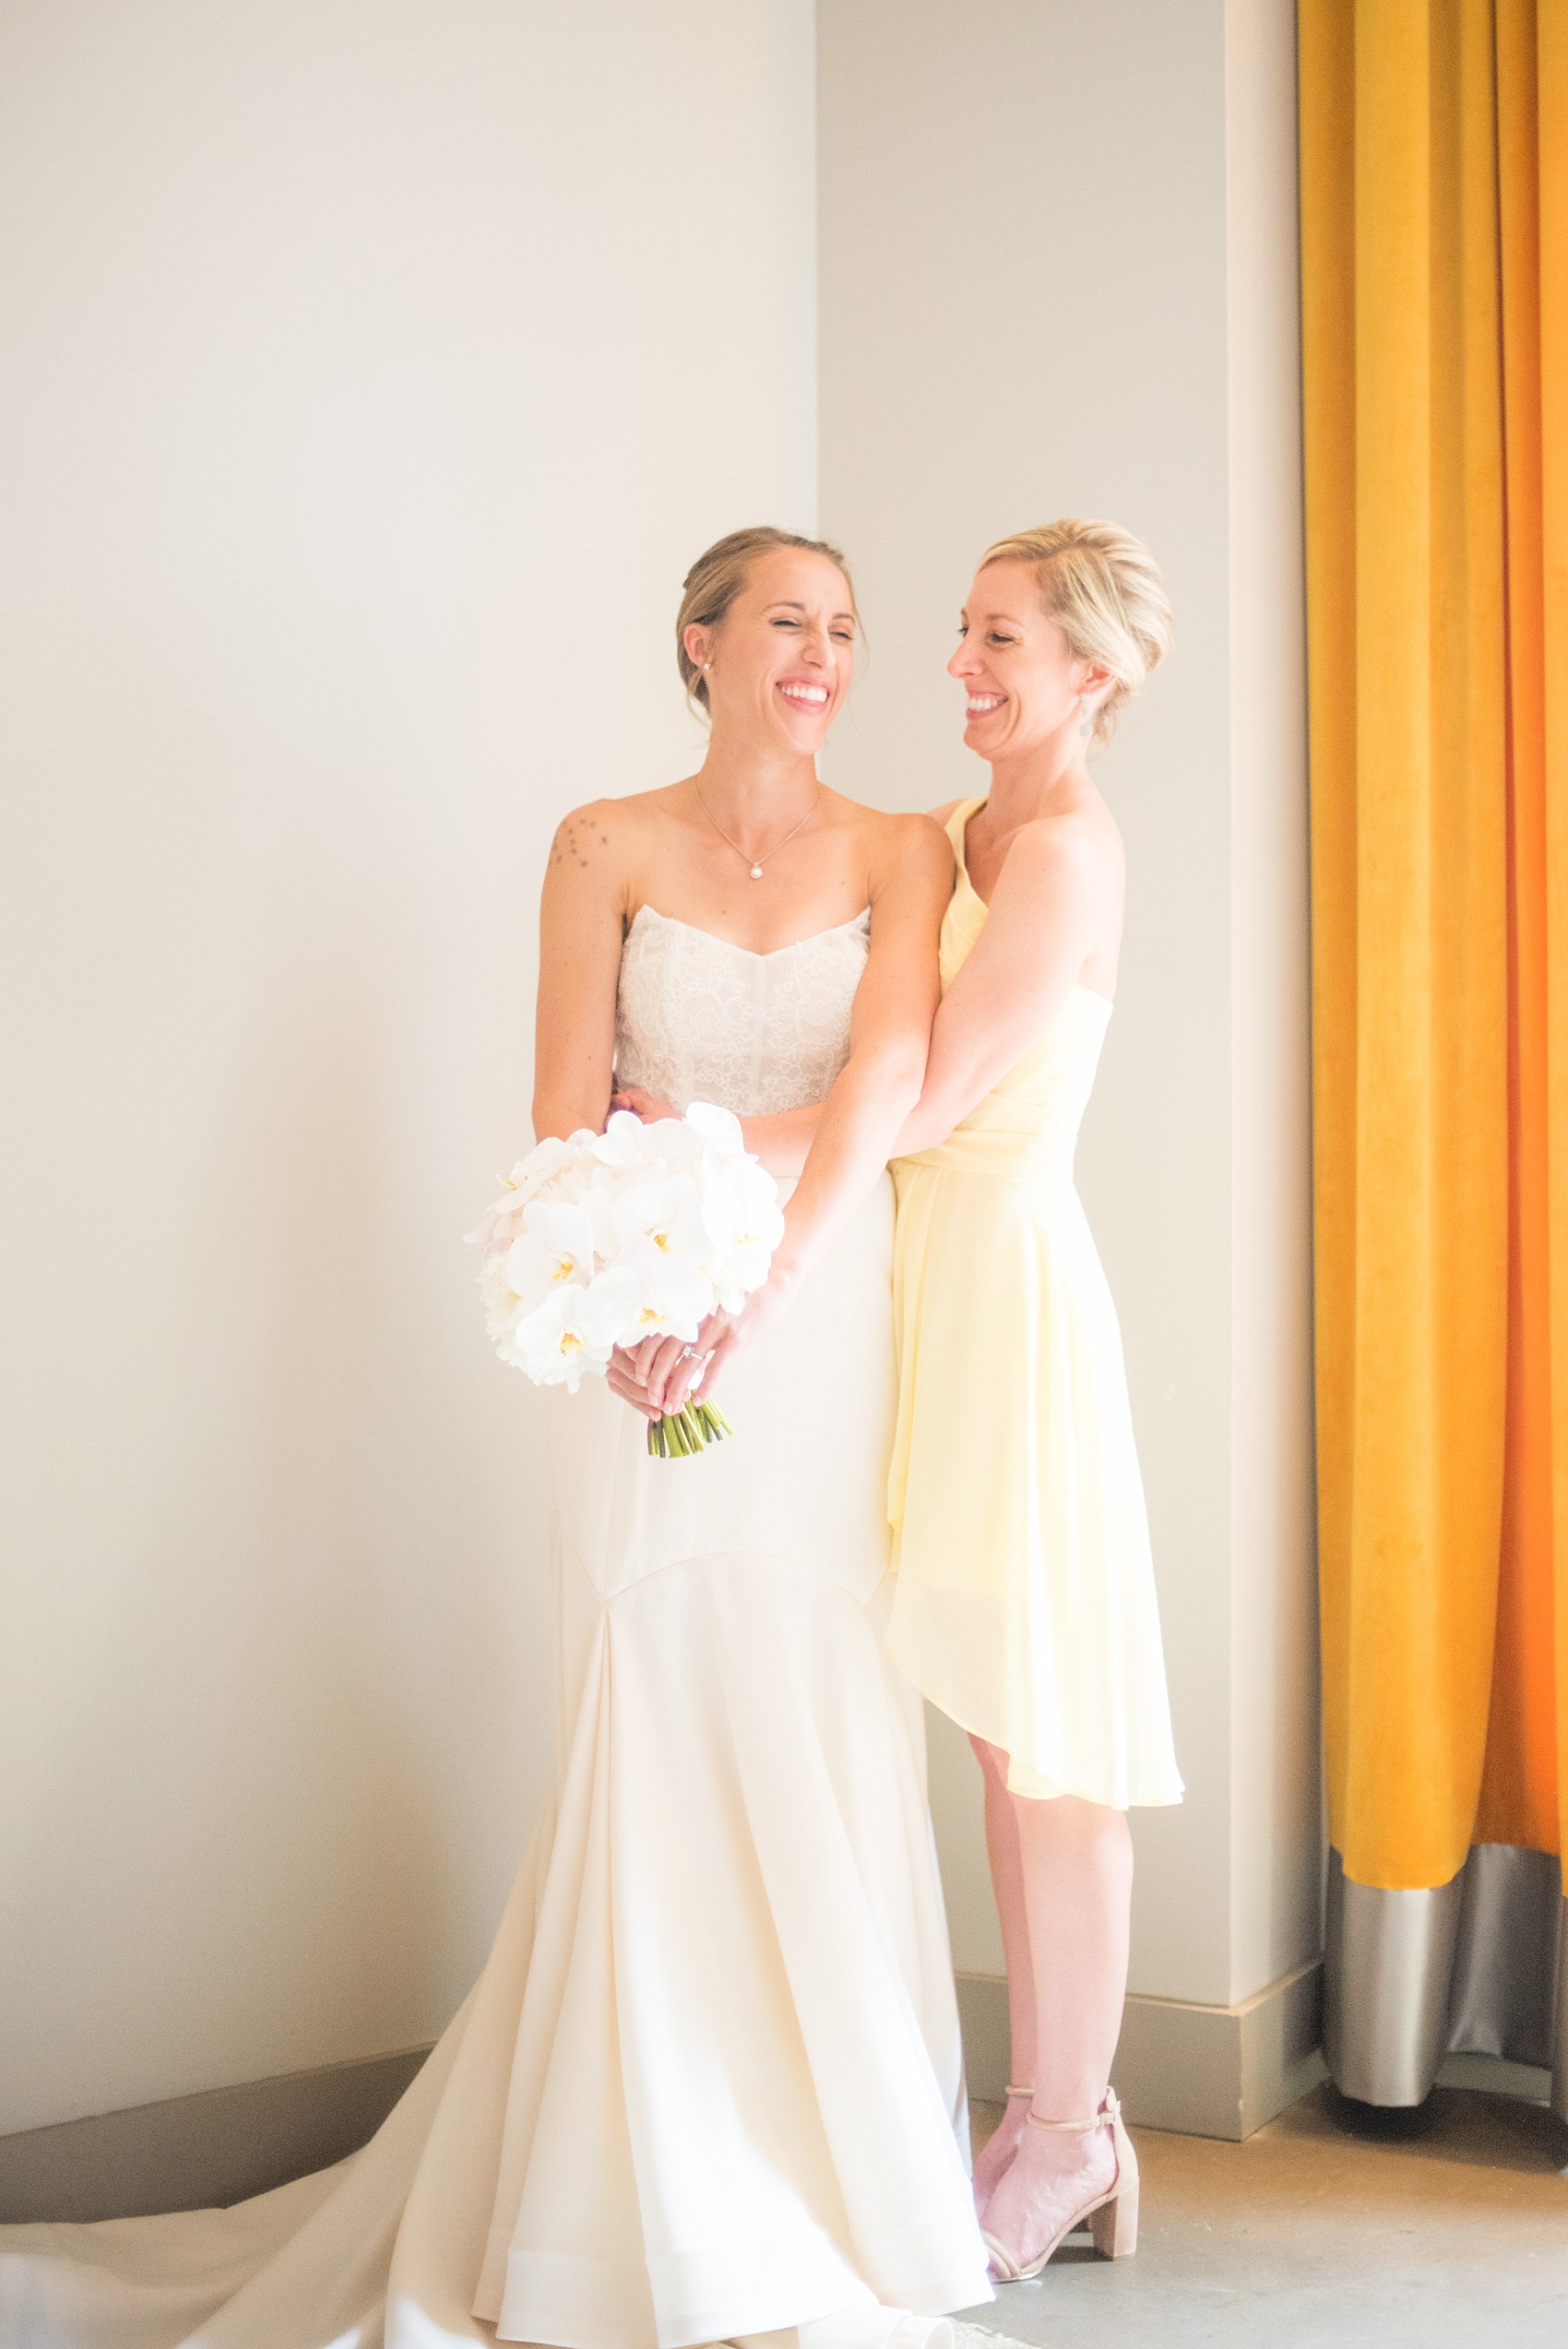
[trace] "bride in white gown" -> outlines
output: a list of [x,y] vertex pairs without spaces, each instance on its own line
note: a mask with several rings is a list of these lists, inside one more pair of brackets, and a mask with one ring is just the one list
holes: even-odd
[[[934,2314],[991,2297],[962,2149],[968,2123],[952,1975],[927,1806],[920,1702],[884,1655],[885,1478],[894,1407],[887,1148],[919,1087],[936,985],[934,942],[951,869],[935,827],[857,808],[817,785],[814,756],[849,687],[854,625],[851,590],[832,552],[775,533],[743,533],[710,551],[691,575],[681,626],[682,670],[713,714],[712,746],[697,778],[577,813],[559,832],[545,891],[536,1126],[541,1134],[602,1121],[612,1079],[683,1106],[698,1097],[731,1107],[779,1168],[802,1163],[789,1112],[828,1098],[792,1197],[774,1275],[739,1320],[707,1330],[695,1360],[622,1362],[612,1379],[552,1394],[558,1779],[481,1977],[417,2079],[369,2145],[345,2164],[222,2213],[0,2230],[0,2344],[14,2349],[418,2349],[499,2338],[580,2349],[649,2349],[800,2331],[805,2349],[920,2349],[932,2330],[892,2312]],[[650,1459],[635,1403],[719,1370],[734,1437],[693,1461]]]

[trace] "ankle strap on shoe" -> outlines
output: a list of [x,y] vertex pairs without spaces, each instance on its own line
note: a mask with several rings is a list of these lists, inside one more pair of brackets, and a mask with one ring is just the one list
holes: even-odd
[[1063,2132],[1088,2132],[1102,2128],[1114,2128],[1119,2117],[1119,2106],[1113,2091],[1109,2091],[1099,2111],[1090,2118],[1061,2120],[1042,2119],[1030,2111],[1026,2115],[1028,2124],[1041,2130]]
[[1035,2093],[1034,2082],[1025,2086],[1008,2082],[1004,2089],[1004,2097],[1009,2101],[1020,2097],[1032,2099]]

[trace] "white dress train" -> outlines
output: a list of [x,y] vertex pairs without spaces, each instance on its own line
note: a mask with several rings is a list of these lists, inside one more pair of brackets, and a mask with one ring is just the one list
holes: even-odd
[[[861,2309],[868,2341],[888,2331],[878,2304],[935,2314],[991,2297],[967,2177],[967,2113],[949,1952],[926,1801],[920,1702],[883,1652],[888,1538],[883,1495],[896,1397],[891,1328],[891,1187],[885,1177],[773,1334],[731,1364],[722,1396],[736,1435],[696,1460],[650,1460],[641,1420],[598,1382],[552,1394],[558,1778],[480,1980],[417,2078],[368,2146],[342,2165],[226,2211],[0,2230],[2,2349],[422,2349],[502,2338],[577,2349],[659,2349],[790,2330]],[[703,1097],[754,1114],[820,1098],[847,1055],[849,1009],[866,953],[866,919],[760,957],[646,909],[627,937],[617,1019],[620,1074],[679,1102]]]

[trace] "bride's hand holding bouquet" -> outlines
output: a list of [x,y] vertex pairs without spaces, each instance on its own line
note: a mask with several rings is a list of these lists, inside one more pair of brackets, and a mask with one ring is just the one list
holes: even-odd
[[751,1294],[738,1312],[719,1309],[704,1320],[691,1344],[675,1337],[651,1337],[632,1347],[616,1349],[607,1369],[607,1381],[612,1390],[652,1421],[690,1406],[714,1408],[711,1399],[719,1374],[731,1355],[772,1328],[786,1311],[799,1277],[776,1260],[762,1286]]

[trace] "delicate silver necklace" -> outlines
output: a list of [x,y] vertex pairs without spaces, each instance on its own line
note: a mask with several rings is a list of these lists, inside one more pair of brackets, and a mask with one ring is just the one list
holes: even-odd
[[811,807],[791,832],[754,860],[718,825],[694,777],[694,789],[705,814],[719,836],[748,865],[750,876],[754,881],[762,880],[764,864],[796,837],[815,813],[820,801],[822,786],[819,779]]

